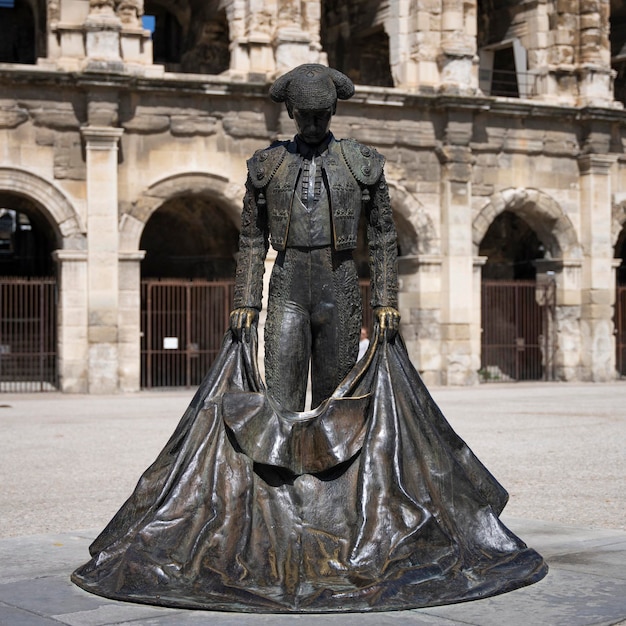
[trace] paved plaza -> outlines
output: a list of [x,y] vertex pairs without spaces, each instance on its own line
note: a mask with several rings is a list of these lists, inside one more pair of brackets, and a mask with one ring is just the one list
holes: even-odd
[[270,624],[365,626],[373,625],[590,626],[626,625],[626,382],[600,384],[495,384],[469,388],[437,388],[430,390],[454,428],[509,491],[511,497],[503,518],[510,528],[545,557],[551,569],[546,579],[529,587],[489,599],[441,607],[388,613],[333,615],[250,615],[170,609],[111,601],[84,592],[69,582],[70,571],[87,560],[89,543],[129,495],[139,477],[166,442],[194,392],[186,390],[107,396],[0,394],[0,425],[3,443],[0,464],[0,620],[2,626],[71,624],[77,626],[199,624],[252,626]]

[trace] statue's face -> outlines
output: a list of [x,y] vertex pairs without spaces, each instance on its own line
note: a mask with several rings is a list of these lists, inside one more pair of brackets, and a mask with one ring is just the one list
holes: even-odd
[[315,145],[323,141],[329,131],[331,121],[334,111],[334,107],[329,107],[325,109],[302,109],[294,108],[292,112],[299,137],[308,144]]

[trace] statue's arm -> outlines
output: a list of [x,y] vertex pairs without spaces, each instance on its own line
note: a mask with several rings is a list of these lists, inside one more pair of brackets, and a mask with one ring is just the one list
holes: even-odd
[[236,331],[249,327],[258,320],[258,312],[262,309],[263,276],[265,267],[264,263],[269,244],[267,212],[264,204],[258,202],[258,193],[248,179],[244,198],[239,243],[239,253],[235,278],[234,301],[234,309],[231,315],[231,328]]
[[367,228],[371,282],[371,304],[378,322],[382,328],[398,329],[400,317],[397,309],[398,305],[397,294],[398,290],[397,267],[397,235],[393,217],[388,187],[383,172],[377,182],[369,188],[370,199],[366,206]]

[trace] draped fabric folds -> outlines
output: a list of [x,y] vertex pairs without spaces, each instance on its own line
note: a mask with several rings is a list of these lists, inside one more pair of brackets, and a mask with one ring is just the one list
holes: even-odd
[[228,331],[220,353],[164,449],[139,480],[135,491],[89,548],[93,558],[74,572],[71,580],[88,591],[111,598],[167,606],[250,612],[377,611],[421,607],[482,598],[539,581],[548,571],[543,559],[498,520],[508,495],[449,425],[411,364],[399,333],[389,337],[376,329],[367,355],[358,362],[330,399],[314,410],[299,414],[282,411],[265,391],[256,366],[256,334],[239,341]]

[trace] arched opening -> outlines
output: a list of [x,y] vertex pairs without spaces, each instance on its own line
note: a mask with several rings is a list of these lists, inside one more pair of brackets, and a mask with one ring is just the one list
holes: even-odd
[[199,384],[219,350],[232,308],[233,287],[239,231],[217,204],[201,196],[182,196],[166,201],[147,221],[139,247],[147,252],[141,267],[142,383],[143,388],[159,387],[190,386]]
[[477,0],[477,44],[480,62],[479,71],[479,81],[481,90],[487,95],[507,97],[524,97],[530,95],[531,87],[528,83],[527,64],[527,51],[517,34],[526,30],[524,24],[528,19],[523,3],[500,2],[496,0]]
[[504,211],[497,216],[487,231],[481,243],[478,255],[488,257],[482,269],[482,279],[487,280],[534,280],[536,273],[535,260],[544,258],[545,250],[535,231],[531,229],[525,220],[511,211]]
[[[479,255],[487,258],[482,270],[481,301],[482,328],[481,337],[481,377],[482,381],[539,380],[545,377],[547,355],[554,353],[550,346],[551,326],[549,316],[553,302],[552,291],[549,297],[539,297],[539,290],[536,279],[537,271],[537,261],[543,259],[545,254],[544,246],[535,232],[522,217],[506,209],[496,217],[488,229],[479,247]],[[553,283],[544,288],[553,290]]]
[[230,63],[230,50],[229,27],[225,9],[220,7],[219,2],[193,3],[186,0],[180,2],[149,0],[145,3],[145,13],[142,19],[144,26],[152,32],[154,62],[165,66],[166,71],[194,73],[218,74],[229,69]]
[[336,1],[322,0],[321,27],[321,37],[322,47],[328,56],[329,65],[343,72],[357,84],[393,87],[393,83],[389,60],[389,38],[384,26],[385,15],[389,9],[387,4],[368,0],[342,0]]
[[0,197],[0,391],[25,392],[55,390],[58,384],[57,355],[57,284],[52,253],[58,247],[56,231],[34,202],[16,194],[1,192]]
[[230,65],[229,30],[225,10],[212,12],[204,9],[203,14],[192,20],[189,36],[182,58],[181,71],[189,73],[218,74],[228,70]]
[[616,342],[616,367],[619,376],[626,376],[626,228],[622,228],[614,249],[614,256],[621,261],[619,265],[616,269],[616,295],[614,317],[614,323]]
[[45,56],[46,16],[46,8],[43,2],[30,2],[26,0],[0,0],[0,62],[7,63],[34,64],[39,56]]

